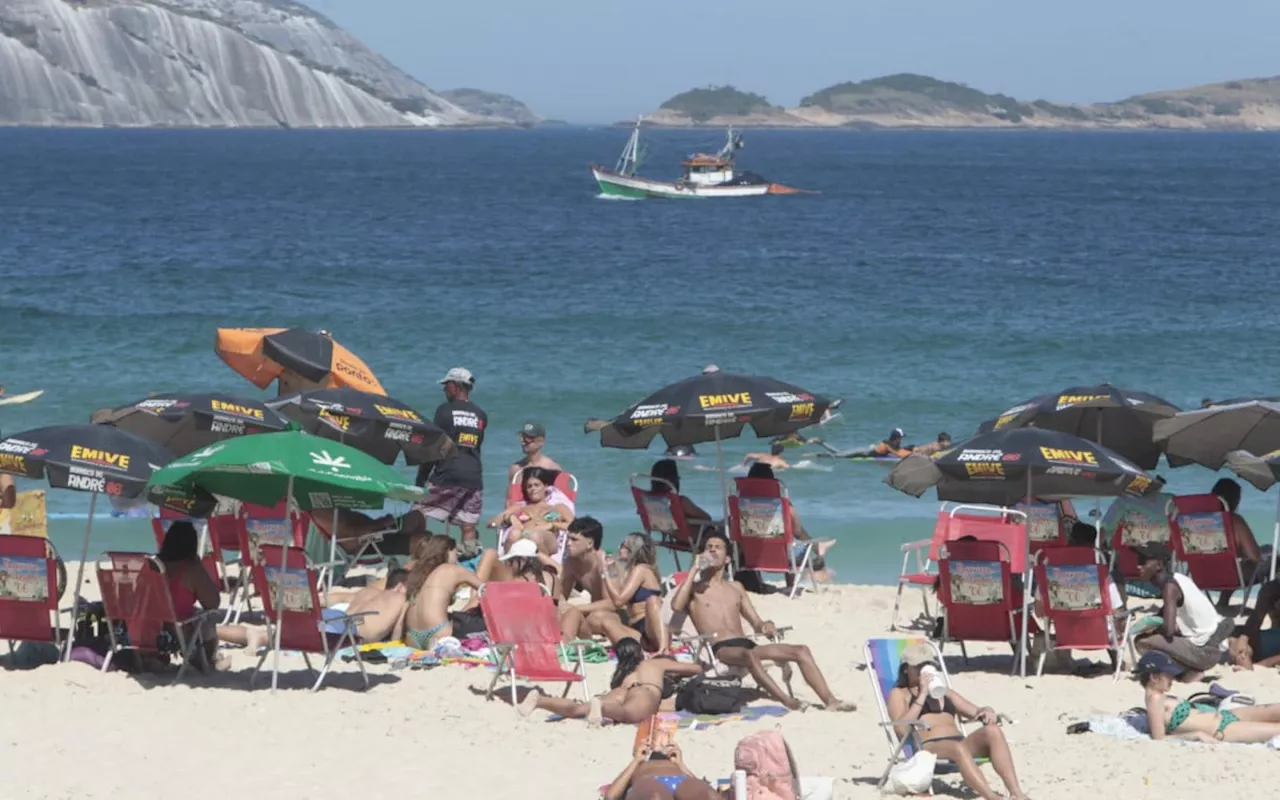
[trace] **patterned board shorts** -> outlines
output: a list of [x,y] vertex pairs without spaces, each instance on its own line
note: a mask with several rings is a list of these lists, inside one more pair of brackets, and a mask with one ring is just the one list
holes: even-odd
[[482,490],[454,486],[432,485],[426,498],[414,503],[413,508],[429,519],[468,525],[478,524],[482,507]]

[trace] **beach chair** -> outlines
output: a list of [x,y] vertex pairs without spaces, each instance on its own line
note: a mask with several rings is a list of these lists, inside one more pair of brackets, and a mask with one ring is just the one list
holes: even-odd
[[1035,583],[1039,597],[1041,614],[1047,621],[1045,629],[1046,645],[1038,661],[1036,674],[1041,676],[1049,650],[1105,650],[1114,654],[1115,664],[1114,680],[1118,680],[1123,662],[1123,641],[1116,622],[1128,621],[1124,609],[1113,609],[1108,584],[1109,573],[1100,553],[1092,547],[1063,547],[1042,550],[1037,557],[1035,568]]
[[1149,584],[1142,584],[1138,566],[1136,548],[1150,544],[1161,544],[1173,549],[1171,524],[1167,515],[1128,514],[1115,524],[1110,539],[1110,568],[1113,574],[1126,582],[1127,591],[1132,595],[1147,597],[1155,597]]
[[948,508],[944,503],[938,513],[931,539],[913,541],[901,545],[903,559],[891,621],[890,630],[896,630],[903,590],[909,586],[920,589],[926,619],[932,619],[933,615],[929,609],[928,594],[938,583],[937,565],[941,548],[946,542],[968,536],[999,541],[1010,539],[1017,529],[1008,527],[1010,515],[1007,510],[995,506],[959,505]]
[[[949,689],[951,682],[942,654],[935,644],[924,639],[898,638],[869,639],[864,646],[864,658],[872,684],[880,719],[879,725],[885,733],[890,752],[887,765],[879,780],[877,788],[883,789],[893,768],[911,758],[920,748],[920,732],[928,729],[927,723],[919,720],[895,721],[890,716],[887,703],[890,692],[895,686],[898,678],[903,652],[907,646],[917,643],[926,644],[934,650],[937,666]],[[896,724],[910,726],[912,732],[907,736],[900,738],[895,730]],[[955,721],[958,730],[965,736],[969,733],[968,727],[957,714]],[[954,764],[939,757],[937,767],[954,769]],[[986,763],[988,759],[978,759],[979,764]]]
[[1257,580],[1260,565],[1256,566],[1249,575],[1245,574],[1243,561],[1238,554],[1232,515],[1223,500],[1214,494],[1199,494],[1173,497],[1168,506],[1172,547],[1176,559],[1186,565],[1188,573],[1199,588],[1205,591],[1221,591],[1228,595],[1241,589],[1246,600]]
[[1025,521],[1028,547],[1033,558],[1042,550],[1068,546],[1068,537],[1069,531],[1066,520],[1062,515],[1060,503],[1034,500],[1028,505],[1025,501],[1015,504],[1013,510],[1022,514],[1022,519],[1018,519],[1016,515],[1009,515],[1009,522],[1016,524]]
[[728,533],[737,553],[737,565],[740,570],[785,574],[790,584],[789,597],[794,598],[800,588],[800,578],[806,573],[814,590],[819,589],[812,566],[818,540],[800,541],[795,538],[790,501],[785,488],[780,481],[769,479],[736,478],[735,491],[728,499],[729,510]]
[[[695,554],[705,526],[694,526],[686,518],[678,490],[673,484],[663,479],[635,473],[630,478],[630,488],[642,527],[654,540],[655,545],[671,552],[677,571],[681,568],[679,558],[680,553]],[[666,489],[660,492],[651,491],[652,485],[664,485]]]
[[[1024,611],[1023,592],[1014,588],[1011,568],[1014,558],[1007,544],[997,541],[951,541],[944,544],[940,555],[938,600],[943,609],[943,622],[939,647],[953,641],[960,645],[964,661],[969,662],[965,642],[1004,642],[1013,645],[1014,656],[1011,674],[1017,671],[1025,649],[1025,642],[1022,638],[1021,615]],[[1029,620],[1029,633],[1039,631]]]
[[[573,474],[565,470],[559,470],[553,483],[556,489],[566,497],[571,502],[571,508],[576,507],[579,486],[578,479]],[[525,468],[518,470],[513,476],[508,488],[506,499],[506,507],[510,507],[519,503],[524,499],[522,484],[522,479]]]
[[181,659],[173,684],[180,680],[195,656],[199,657],[206,672],[210,668],[205,651],[203,630],[206,620],[217,615],[217,610],[203,610],[186,619],[179,619],[176,613],[165,568],[158,558],[145,553],[129,552],[107,552],[96,568],[102,599],[104,616],[108,624],[110,647],[101,669],[106,672],[117,654],[124,651],[158,656],[166,659],[175,654]]
[[262,601],[272,644],[268,651],[263,652],[250,679],[251,689],[269,654],[273,654],[272,675],[272,692],[277,689],[281,649],[300,652],[309,671],[316,673],[308,656],[321,655],[325,660],[310,691],[315,692],[321,687],[339,651],[349,647],[359,668],[365,690],[370,685],[358,645],[357,625],[360,618],[378,613],[374,611],[353,614],[327,611],[321,603],[319,592],[323,565],[312,565],[301,548],[264,543],[257,546],[259,561],[253,565],[253,580]]
[[0,637],[7,640],[11,659],[14,653],[15,642],[36,642],[53,644],[61,651],[63,644],[58,585],[58,555],[47,538],[13,534],[0,535]]
[[274,507],[266,507],[243,503],[230,514],[211,516],[209,522],[210,538],[221,543],[233,536],[240,563],[238,591],[233,594],[231,605],[233,612],[230,621],[238,623],[242,613],[251,610],[251,599],[256,587],[254,566],[259,560],[258,549],[260,545],[268,544],[293,547],[301,549],[305,547],[310,522],[308,517],[298,511],[289,509],[287,502],[283,501]]
[[[152,528],[158,549],[163,547],[164,539],[169,527],[175,522],[184,521],[192,523],[200,534],[200,543],[201,561],[216,586],[223,587],[225,583],[220,555],[215,552],[215,548],[205,520],[192,517],[164,506],[159,506],[159,514],[151,519]],[[226,614],[232,613],[230,607]]]
[[516,681],[521,680],[538,683],[563,682],[565,686],[562,696],[567,696],[574,683],[581,687],[584,702],[589,699],[583,650],[587,642],[572,642],[577,654],[575,669],[571,671],[564,669],[561,660],[561,634],[555,605],[542,586],[526,582],[489,582],[480,586],[480,604],[487,627],[491,646],[497,657],[494,675],[485,696],[491,700],[500,679],[509,679],[512,703],[516,703]]

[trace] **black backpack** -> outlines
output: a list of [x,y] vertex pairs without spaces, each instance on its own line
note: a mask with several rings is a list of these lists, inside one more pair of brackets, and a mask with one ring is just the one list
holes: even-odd
[[739,681],[699,676],[685,682],[678,691],[676,698],[676,709],[696,714],[716,715],[736,713],[742,709],[746,702],[745,692]]

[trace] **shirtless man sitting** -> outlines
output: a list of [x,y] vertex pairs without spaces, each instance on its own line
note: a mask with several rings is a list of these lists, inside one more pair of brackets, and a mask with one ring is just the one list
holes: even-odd
[[431,535],[414,547],[414,565],[406,580],[405,587],[407,606],[404,619],[404,639],[406,644],[418,650],[431,650],[439,639],[452,636],[452,620],[449,615],[449,607],[458,588],[465,585],[478,590],[481,584],[476,574],[458,564],[456,541],[449,537],[440,535]]
[[[602,559],[598,555],[603,536],[603,526],[591,516],[576,517],[568,527],[567,552],[561,570],[557,603],[559,611],[562,638],[566,642],[595,635],[605,636],[613,645],[624,638],[638,639],[638,633],[624,624],[617,612],[617,607],[604,589],[601,568]],[[592,600],[586,604],[571,604],[567,602],[577,585],[581,585]]]
[[353,595],[348,603],[345,613],[353,616],[363,612],[375,612],[372,616],[361,617],[357,620],[356,629],[361,639],[366,642],[399,641],[407,607],[405,584],[409,574],[407,570],[395,568],[388,571],[384,588],[369,586],[361,589]]
[[746,619],[756,633],[772,639],[776,636],[776,627],[772,621],[761,620],[743,587],[739,582],[725,580],[724,572],[728,556],[728,540],[717,531],[703,537],[695,565],[677,589],[672,601],[673,613],[687,612],[701,636],[713,635],[712,653],[724,665],[746,668],[762,691],[792,710],[804,709],[808,705],[783,692],[764,668],[765,660],[780,664],[797,663],[806,682],[818,696],[827,710],[854,711],[857,705],[838,700],[831,692],[808,647],[775,642],[759,645],[745,635],[741,620]]

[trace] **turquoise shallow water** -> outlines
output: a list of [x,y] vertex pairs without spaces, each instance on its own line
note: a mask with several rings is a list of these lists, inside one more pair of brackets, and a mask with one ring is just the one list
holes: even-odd
[[[370,363],[393,395],[429,413],[440,399],[435,380],[453,365],[467,365],[480,379],[474,399],[491,414],[485,477],[494,488],[518,453],[515,429],[527,418],[549,427],[548,451],[583,479],[582,508],[602,518],[611,541],[636,527],[625,481],[658,454],[604,450],[580,428],[585,417],[611,415],[655,388],[715,362],[727,370],[766,373],[846,400],[842,416],[820,434],[838,447],[863,446],[901,425],[912,442],[966,433],[1013,402],[1068,385],[1108,380],[1194,407],[1200,398],[1278,392],[1275,347],[1279,148],[1271,135],[749,132],[743,167],[821,195],[698,204],[599,200],[585,166],[615,159],[625,131],[568,129],[527,132],[288,132],[0,131],[0,380],[10,392],[46,389],[39,402],[0,410],[3,431],[86,419],[91,411],[157,391],[216,389],[256,393],[212,354],[213,329],[220,325],[305,325],[327,328]],[[928,535],[936,505],[889,490],[881,465],[840,463],[784,476],[807,527],[840,541],[830,560],[842,580],[886,583],[896,574],[899,542]],[[650,142],[653,174],[672,172],[680,155],[716,139],[705,132],[656,132]],[[71,492],[50,492],[56,542],[75,552],[88,498]],[[102,520],[92,550],[150,542],[143,520]],[[716,507],[717,477],[686,465],[687,491],[705,507]],[[1274,500],[1248,488],[1244,509],[1259,533],[1269,532]],[[1215,476],[1195,467],[1163,472],[1178,492],[1208,486]],[[748,437],[726,446],[734,460],[758,444]],[[714,464],[710,445],[696,464]]]

